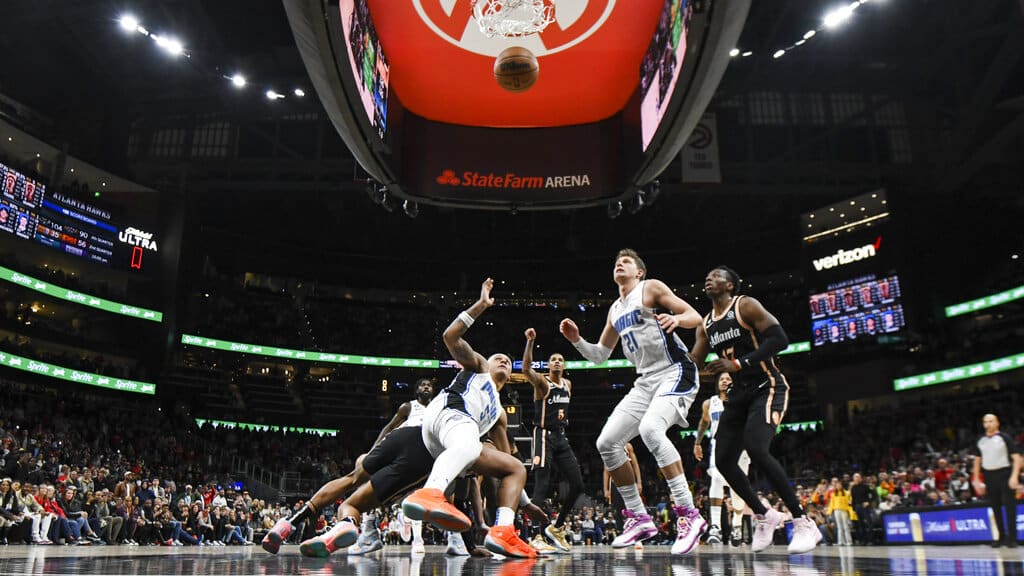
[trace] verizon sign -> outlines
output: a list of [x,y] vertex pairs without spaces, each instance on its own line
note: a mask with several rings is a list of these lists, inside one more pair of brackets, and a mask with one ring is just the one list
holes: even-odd
[[868,244],[849,250],[840,249],[834,255],[830,255],[819,258],[812,261],[816,271],[820,271],[829,269],[874,257],[880,248],[882,238],[880,235],[873,244]]

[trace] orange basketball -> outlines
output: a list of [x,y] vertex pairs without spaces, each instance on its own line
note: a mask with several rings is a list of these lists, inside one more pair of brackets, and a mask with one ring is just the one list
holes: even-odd
[[539,64],[533,53],[522,47],[508,47],[498,55],[494,65],[494,76],[500,87],[511,92],[521,92],[527,90],[537,81],[539,74]]

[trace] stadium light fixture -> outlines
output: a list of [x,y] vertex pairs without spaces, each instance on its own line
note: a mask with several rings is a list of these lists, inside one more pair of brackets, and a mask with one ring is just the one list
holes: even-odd
[[300,88],[296,88],[293,92],[296,97],[303,97],[306,95],[304,91]]
[[231,83],[237,88],[243,88],[246,86],[247,82],[246,78],[242,74],[237,73],[230,77]]
[[832,29],[836,28],[848,20],[852,15],[855,5],[859,5],[859,3],[855,3],[850,5],[844,6],[833,10],[826,14],[823,23],[826,28]]
[[776,51],[773,55],[773,59],[778,59],[785,55],[785,49],[781,49]]
[[284,99],[285,97],[284,95],[277,92],[273,90],[267,90],[265,95],[268,100],[273,100]]
[[737,48],[733,48],[729,53],[730,57],[735,57],[739,55],[741,51]]
[[157,45],[159,47],[163,49],[172,56],[178,56],[182,54],[184,50],[184,48],[180,41],[175,38],[161,36],[154,33],[151,37]]
[[139,21],[133,15],[129,14],[123,14],[119,19],[119,25],[124,31],[129,32],[137,31],[139,27]]
[[754,54],[753,53],[752,51],[748,51],[743,53],[742,52],[742,57],[748,57]]
[[815,36],[817,32],[815,31],[817,30],[810,30],[804,34],[803,37],[804,40],[808,40]]

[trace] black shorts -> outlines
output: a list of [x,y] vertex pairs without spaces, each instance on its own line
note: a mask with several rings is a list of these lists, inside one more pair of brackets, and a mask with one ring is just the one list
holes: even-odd
[[762,424],[773,433],[782,420],[788,407],[789,387],[784,380],[766,380],[759,383],[750,383],[734,384],[728,391],[719,425],[719,434],[724,428],[731,429],[744,430],[748,422],[756,422]]
[[401,495],[423,483],[431,471],[434,460],[423,442],[421,427],[411,426],[394,429],[376,446],[367,454],[362,463],[363,469],[371,476],[370,481],[376,499],[382,503]]
[[542,468],[546,467],[555,462],[566,453],[572,454],[571,448],[563,431],[558,429],[553,430],[537,427],[533,429],[533,465],[534,469]]

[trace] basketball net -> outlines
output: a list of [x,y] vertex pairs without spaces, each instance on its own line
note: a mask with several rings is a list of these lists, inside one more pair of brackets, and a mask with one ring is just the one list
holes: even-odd
[[496,36],[513,37],[518,37],[541,32],[551,23],[555,21],[555,5],[549,0],[475,0],[473,4],[473,12],[481,32],[489,38]]

